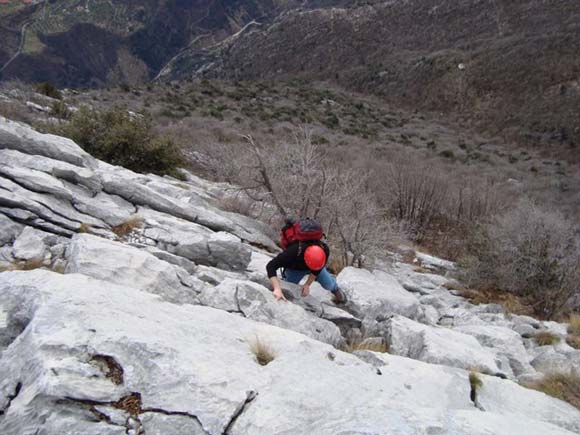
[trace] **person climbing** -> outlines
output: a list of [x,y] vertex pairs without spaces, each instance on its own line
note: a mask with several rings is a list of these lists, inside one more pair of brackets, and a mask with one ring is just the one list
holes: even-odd
[[266,267],[268,276],[273,286],[273,293],[277,300],[287,301],[282,292],[280,281],[277,276],[277,270],[283,267],[282,276],[283,280],[297,284],[308,274],[307,280],[301,289],[301,295],[306,298],[310,293],[310,285],[316,280],[327,290],[332,293],[334,302],[338,304],[346,303],[347,299],[345,293],[340,290],[334,277],[327,271],[326,266],[330,253],[327,244],[321,240],[324,236],[321,225],[315,220],[311,219],[294,220],[290,219],[282,229],[281,234],[281,243],[284,250],[269,262]]

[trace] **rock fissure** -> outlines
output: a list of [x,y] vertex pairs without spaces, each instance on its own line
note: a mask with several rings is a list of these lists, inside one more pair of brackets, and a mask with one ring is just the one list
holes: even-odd
[[[145,408],[141,410],[141,413],[158,413],[169,416],[176,415],[183,416],[194,419],[199,425],[203,428],[203,425],[200,419],[196,415],[183,411],[170,411],[160,408]],[[207,434],[211,434],[207,430],[203,429],[204,431]]]
[[244,412],[252,401],[258,396],[258,392],[251,390],[246,393],[246,398],[244,402],[240,404],[240,405],[236,410],[230,419],[223,432],[222,435],[228,435],[231,429],[237,420]]
[[[65,230],[58,228],[58,224],[50,220],[46,219],[46,217],[41,217],[34,213],[29,210],[24,209],[17,207],[13,207],[6,205],[4,209],[20,210],[34,215],[35,219],[31,221],[29,217],[25,219],[14,215],[10,215],[10,219],[18,223],[24,224],[43,231],[52,234],[69,238],[72,236],[72,230]],[[39,220],[46,223],[45,225],[41,225],[43,224],[36,221]]]
[[4,415],[11,405],[12,401],[18,396],[22,388],[22,383],[18,382],[15,387],[14,392],[14,393],[8,396],[8,402],[5,408],[4,409],[0,409],[0,416]]
[[[9,180],[15,184],[16,185],[28,191],[38,194],[50,194],[50,192],[45,191],[33,188],[32,186],[28,185],[22,184],[22,182],[19,182],[18,178],[14,177],[7,173],[3,172],[2,171],[1,176],[4,178]],[[58,198],[59,196],[60,195],[54,194],[54,196]]]

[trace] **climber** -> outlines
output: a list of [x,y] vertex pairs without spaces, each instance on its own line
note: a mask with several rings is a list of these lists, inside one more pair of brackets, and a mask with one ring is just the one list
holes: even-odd
[[277,300],[286,300],[282,292],[280,282],[277,276],[277,270],[283,267],[282,278],[286,281],[297,284],[308,274],[307,280],[301,289],[302,298],[308,296],[310,292],[310,285],[316,280],[327,290],[332,293],[334,302],[338,304],[346,303],[347,299],[344,292],[340,290],[335,280],[325,267],[329,256],[329,247],[321,240],[324,236],[321,226],[317,221],[309,219],[289,220],[281,232],[281,243],[284,250],[268,263],[266,267],[268,276],[273,286],[273,293]]

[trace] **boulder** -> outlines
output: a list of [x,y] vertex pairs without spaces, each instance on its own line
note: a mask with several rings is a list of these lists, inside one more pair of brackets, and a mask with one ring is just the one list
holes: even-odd
[[276,301],[270,290],[258,284],[240,280],[225,279],[222,283],[215,287],[207,287],[200,295],[200,302],[204,305],[240,314],[247,318],[299,332],[316,340],[334,345],[338,345],[342,340],[340,330],[332,323],[306,311],[301,307],[292,303],[281,301]]
[[498,374],[500,370],[497,365],[496,359],[493,351],[485,348],[473,337],[447,328],[424,325],[396,314],[385,323],[385,329],[384,333],[391,353],[426,362],[471,370],[475,369],[488,374]]
[[240,271],[244,271],[247,267],[251,260],[251,249],[238,238],[231,234],[222,232],[207,234],[193,234],[185,236],[173,249],[175,254],[179,255],[197,263],[216,267],[227,270]]
[[534,368],[530,364],[530,358],[524,346],[520,335],[516,332],[510,329],[500,326],[478,325],[466,325],[454,328],[455,331],[474,336],[482,346],[493,349],[492,350],[497,356],[506,358],[511,372],[516,377],[523,375],[531,374],[535,372]]
[[217,267],[228,270],[245,271],[251,260],[251,249],[236,236],[226,232],[219,232],[211,234],[207,241],[208,248],[210,255],[210,262]]
[[145,251],[116,242],[87,234],[78,234],[73,237],[67,253],[67,259],[66,274],[79,273],[109,282],[133,287],[162,296],[166,300],[176,303],[194,303],[198,300],[196,294],[199,289],[189,287],[179,276],[177,268]]
[[569,374],[578,371],[580,367],[580,350],[574,350],[564,353],[556,351],[553,346],[544,346],[540,349],[545,349],[531,361],[531,365],[539,372],[546,374],[559,373],[565,373]]
[[416,252],[415,255],[420,262],[422,266],[428,268],[436,270],[440,270],[451,271],[455,270],[455,263],[450,261],[435,257],[424,253]]
[[421,307],[417,298],[412,294],[406,291],[393,276],[385,272],[379,271],[372,272],[362,269],[347,267],[341,271],[337,278],[338,285],[347,294],[349,301],[349,307],[369,324],[384,321],[389,315],[397,314],[416,319],[422,315]]
[[23,260],[44,259],[47,252],[46,240],[49,235],[42,231],[37,230],[31,227],[25,227],[22,232],[15,241],[13,245],[13,254],[16,259]]

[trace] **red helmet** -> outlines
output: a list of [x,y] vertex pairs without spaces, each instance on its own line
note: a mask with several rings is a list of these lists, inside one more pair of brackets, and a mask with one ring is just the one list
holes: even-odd
[[307,247],[304,253],[304,260],[308,268],[315,271],[321,270],[326,264],[326,254],[323,248],[317,245],[312,245]]

